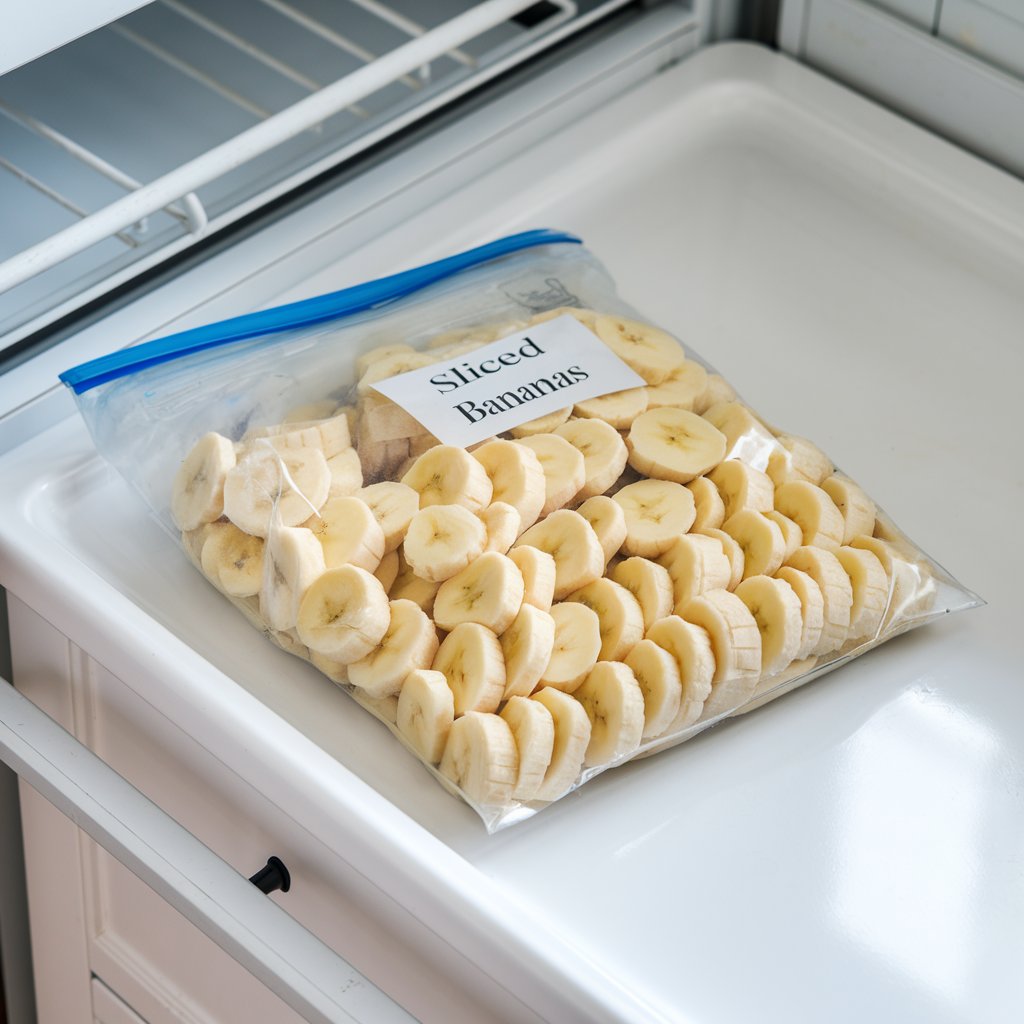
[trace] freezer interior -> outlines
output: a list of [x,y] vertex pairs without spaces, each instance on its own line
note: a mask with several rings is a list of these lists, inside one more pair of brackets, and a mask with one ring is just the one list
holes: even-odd
[[552,226],[578,233],[614,275],[624,298],[713,363],[766,420],[813,439],[921,546],[990,604],[899,638],[810,686],[664,753],[606,773],[530,820],[489,837],[471,810],[445,793],[390,734],[314,669],[269,645],[206,584],[127,487],[96,455],[81,422],[70,417],[3,458],[2,529],[20,540],[11,586],[28,600],[59,579],[58,625],[102,660],[116,639],[81,622],[80,601],[117,621],[127,644],[150,650],[153,677],[127,683],[239,774],[284,800],[283,777],[296,788],[291,814],[328,841],[356,801],[424,842],[394,849],[382,825],[382,859],[414,864],[440,842],[462,872],[453,890],[502,900],[512,934],[546,933],[632,993],[639,1019],[730,1021],[811,1019],[1002,1020],[1021,996],[1016,963],[1024,917],[1024,880],[1011,852],[1020,844],[1020,725],[1024,706],[1014,645],[1014,518],[1020,461],[1014,410],[1023,370],[1024,185],[784,58],[748,45],[712,47],[516,155],[367,243],[350,246],[343,223],[266,274],[253,274],[217,298],[216,316],[332,290],[526,228]]

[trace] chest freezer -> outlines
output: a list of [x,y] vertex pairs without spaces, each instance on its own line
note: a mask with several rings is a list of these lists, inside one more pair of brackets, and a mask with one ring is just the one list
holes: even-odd
[[[51,344],[3,375],[5,453],[0,458],[0,581],[6,590],[15,688],[3,688],[3,751],[22,774],[21,798],[37,1002],[40,1021],[524,1020],[529,1021],[1018,1020],[1024,1001],[1018,966],[1024,945],[1020,835],[1024,817],[1024,705],[1014,633],[1021,559],[1013,536],[1021,462],[1016,432],[1024,302],[1024,184],[767,47],[736,43],[704,46],[693,10],[662,4],[416,138],[361,173],[335,179],[196,258],[180,258],[155,281],[71,327],[50,324]],[[674,749],[605,774],[529,821],[488,837],[471,810],[446,795],[389,733],[315,671],[267,644],[210,590],[97,453],[54,378],[66,365],[136,340],[355,283],[521,229],[550,223],[579,234],[615,275],[624,296],[711,359],[760,413],[814,439],[989,606],[897,639],[815,684]],[[290,887],[266,897],[246,881],[273,855],[288,868]]]

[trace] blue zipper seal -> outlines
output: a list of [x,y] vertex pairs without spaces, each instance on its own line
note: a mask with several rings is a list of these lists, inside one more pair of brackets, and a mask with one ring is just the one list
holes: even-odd
[[60,374],[60,380],[79,395],[105,383],[187,355],[245,340],[327,322],[388,304],[477,266],[525,249],[554,244],[583,244],[577,236],[548,229],[537,229],[513,235],[422,266],[330,293],[195,328],[115,352],[81,364]]

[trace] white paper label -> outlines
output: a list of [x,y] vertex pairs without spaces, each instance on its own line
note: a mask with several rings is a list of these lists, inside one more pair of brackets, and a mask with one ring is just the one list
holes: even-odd
[[402,407],[443,443],[465,447],[539,417],[584,400],[643,385],[645,381],[611,351],[595,334],[570,315],[563,315],[461,355],[378,382],[373,388]]

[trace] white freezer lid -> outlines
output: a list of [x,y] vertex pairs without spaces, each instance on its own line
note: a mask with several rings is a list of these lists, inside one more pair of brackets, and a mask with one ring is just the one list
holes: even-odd
[[[452,917],[440,930],[454,942],[491,922],[505,934],[511,957],[549,953],[553,971],[572,970],[572,957],[637,998],[632,1018],[709,1021],[1013,1020],[1024,1002],[1019,956],[1024,944],[1024,705],[1014,637],[1020,555],[1011,543],[1021,488],[1015,411],[1024,362],[1024,186],[779,56],[731,43],[704,52],[517,158],[275,299],[314,293],[526,226],[550,224],[578,232],[617,277],[623,295],[707,356],[769,420],[816,439],[916,540],[991,604],[892,642],[817,684],[672,751],[609,773],[523,825],[487,838],[472,812],[444,793],[393,739],[314,671],[268,646],[205,585],[90,449],[83,427],[71,420],[1,459],[0,522],[7,584],[329,844],[347,840],[354,864],[428,919],[446,899]],[[238,311],[269,299],[251,283],[238,289]]]

